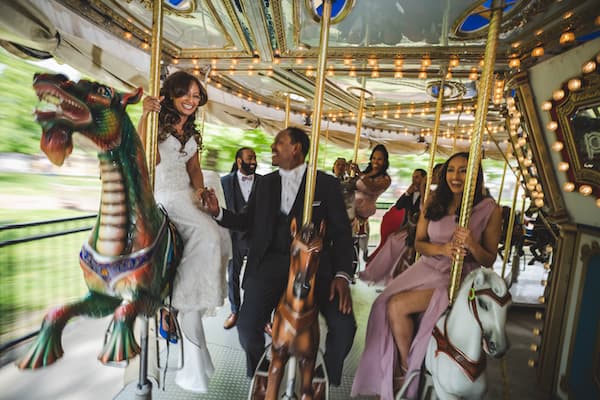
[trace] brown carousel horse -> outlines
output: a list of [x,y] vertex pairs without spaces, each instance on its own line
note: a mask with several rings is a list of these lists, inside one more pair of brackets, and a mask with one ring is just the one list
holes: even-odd
[[314,394],[313,385],[313,376],[319,344],[318,308],[314,297],[315,278],[319,263],[319,257],[325,233],[325,223],[322,222],[318,231],[314,227],[312,223],[303,226],[298,233],[296,220],[292,219],[291,232],[293,237],[290,254],[290,265],[287,289],[279,303],[274,319],[272,342],[272,359],[269,369],[266,399],[273,400],[277,398],[286,363],[291,356],[296,356],[302,377],[301,382],[302,399],[313,399]]

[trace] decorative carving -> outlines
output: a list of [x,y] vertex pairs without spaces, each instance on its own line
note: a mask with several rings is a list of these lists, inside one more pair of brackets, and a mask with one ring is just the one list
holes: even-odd
[[552,100],[545,103],[550,112],[552,121],[548,122],[547,129],[556,131],[557,141],[553,146],[554,150],[560,153],[563,160],[557,168],[566,173],[568,182],[564,186],[566,191],[578,190],[584,197],[593,194],[600,199],[600,75],[596,69],[573,78],[563,83],[560,89],[554,91]]

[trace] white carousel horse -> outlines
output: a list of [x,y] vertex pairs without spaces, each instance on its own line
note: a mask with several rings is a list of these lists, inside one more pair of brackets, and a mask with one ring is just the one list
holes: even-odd
[[[508,307],[511,302],[511,296],[506,282],[491,269],[481,268],[471,272],[465,279],[450,310],[439,319],[432,333],[425,358],[425,368],[430,373],[437,396],[440,400],[455,399],[481,399],[487,390],[487,381],[485,373],[487,354],[495,358],[501,358],[509,348],[505,327]],[[405,384],[398,394],[397,399],[401,399],[413,375],[406,378]]]

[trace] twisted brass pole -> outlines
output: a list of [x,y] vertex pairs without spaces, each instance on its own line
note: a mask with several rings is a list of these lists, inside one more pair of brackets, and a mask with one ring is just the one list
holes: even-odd
[[433,135],[430,146],[430,157],[428,167],[428,172],[426,180],[426,185],[425,192],[423,195],[423,204],[426,204],[429,195],[436,152],[437,152],[437,144],[440,126],[441,117],[443,106],[443,94],[445,82],[446,71],[443,67],[441,71],[442,77],[440,83],[440,87],[437,100],[436,107],[436,111],[434,125]]
[[311,134],[311,143],[309,165],[307,169],[304,205],[303,212],[303,224],[310,223],[312,218],[312,205],[314,197],[314,191],[316,183],[316,179],[318,156],[318,149],[321,121],[325,74],[325,68],[326,64],[330,22],[332,7],[332,0],[324,0],[321,21],[320,43],[319,47],[320,51],[318,58],[315,85],[315,94],[313,118],[313,122]]
[[510,253],[510,249],[512,245],[512,233],[514,228],[515,216],[515,212],[517,199],[520,186],[519,182],[520,180],[520,173],[521,172],[517,171],[516,176],[516,182],[515,189],[512,202],[511,212],[509,218],[505,240],[504,257],[502,266],[501,275],[504,278],[505,271],[508,260],[507,259]]
[[[459,222],[459,227],[468,227],[472,206],[481,156],[481,150],[488,106],[491,95],[493,77],[499,31],[502,13],[502,0],[493,0],[492,4],[490,21],[481,76],[473,134],[470,147],[465,186],[463,194]],[[453,303],[460,284],[464,258],[458,253],[454,258],[451,269],[448,295],[450,304]]]
[[[162,41],[161,43],[163,24],[163,2],[160,0],[153,0],[152,28],[151,49],[151,59],[150,72],[149,91],[151,96],[159,96],[160,90],[160,64],[162,48]],[[146,137],[146,145],[145,149],[148,166],[148,170],[151,187],[154,187],[157,146],[158,124],[158,113],[152,112],[148,114],[147,128],[145,133]],[[145,134],[141,131],[140,134]]]
[[500,185],[500,188],[497,201],[497,202],[499,206],[501,201],[503,189],[504,188],[505,178],[507,170],[508,165],[508,161],[507,160],[504,164],[503,172]]
[[284,129],[288,127],[289,127],[290,121],[290,114],[291,102],[290,93],[286,93],[285,112]]

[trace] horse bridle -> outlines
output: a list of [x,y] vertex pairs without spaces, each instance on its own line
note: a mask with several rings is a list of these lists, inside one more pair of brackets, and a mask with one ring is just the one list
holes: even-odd
[[[478,310],[477,306],[476,299],[479,295],[485,295],[490,297],[494,301],[501,307],[505,306],[512,298],[509,289],[503,296],[499,296],[494,292],[492,288],[487,288],[475,290],[473,282],[470,289],[468,299],[468,303],[476,321],[477,321],[481,331],[483,332],[483,328],[478,314]],[[485,341],[487,347],[487,339],[482,335]]]
[[[436,357],[439,352],[443,352],[456,361],[471,381],[475,381],[485,369],[486,365],[486,359],[484,354],[476,361],[471,360],[461,351],[452,344],[446,334],[447,330],[446,324],[448,319],[446,317],[444,325],[444,333],[442,333],[438,327],[435,325],[432,333],[437,343]],[[475,318],[482,333],[482,337],[488,347],[487,340],[483,334],[483,328],[478,314],[476,300],[477,296],[484,295],[491,297],[494,301],[502,307],[508,303],[512,298],[509,290],[504,296],[499,296],[490,288],[475,290],[474,285],[472,283],[467,300]]]

